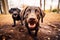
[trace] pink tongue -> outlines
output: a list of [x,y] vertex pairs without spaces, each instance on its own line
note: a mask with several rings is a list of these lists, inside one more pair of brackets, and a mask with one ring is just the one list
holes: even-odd
[[28,24],[28,25],[30,28],[34,28],[35,26],[35,24]]

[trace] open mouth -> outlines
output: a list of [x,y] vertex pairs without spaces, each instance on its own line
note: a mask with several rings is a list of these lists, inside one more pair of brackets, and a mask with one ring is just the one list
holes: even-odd
[[30,20],[28,23],[29,28],[35,28],[36,24],[36,21],[34,21]]
[[17,15],[14,15],[14,17],[17,17]]
[[16,17],[19,15],[15,14],[12,16]]

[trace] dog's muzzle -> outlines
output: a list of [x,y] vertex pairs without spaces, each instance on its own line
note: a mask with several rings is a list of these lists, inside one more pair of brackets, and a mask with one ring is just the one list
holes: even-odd
[[30,18],[28,22],[32,24],[36,23],[37,21],[36,22],[35,18]]
[[14,17],[17,17],[19,15],[17,14],[13,14]]
[[33,16],[29,16],[27,22],[28,20],[28,25],[30,29],[31,27],[31,29],[36,27],[36,25],[38,21],[37,17]]
[[18,16],[18,12],[16,11],[13,12],[13,17],[17,17]]

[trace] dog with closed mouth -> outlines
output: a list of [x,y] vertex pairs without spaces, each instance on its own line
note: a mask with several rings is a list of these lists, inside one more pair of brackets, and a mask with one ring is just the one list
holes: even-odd
[[43,17],[44,19],[45,14],[40,8],[40,7],[28,6],[28,8],[27,6],[23,12],[23,19],[25,23],[25,27],[28,29],[28,33],[31,35],[33,30],[35,30],[34,36],[37,37],[37,33],[39,28],[38,29],[39,25],[39,22],[40,18],[42,23],[43,21]]
[[16,25],[16,21],[20,21],[21,19],[21,25],[22,23],[21,16],[20,12],[22,11],[18,8],[11,8],[9,11],[10,14],[12,14],[12,18],[13,18],[14,25],[11,26],[15,27]]

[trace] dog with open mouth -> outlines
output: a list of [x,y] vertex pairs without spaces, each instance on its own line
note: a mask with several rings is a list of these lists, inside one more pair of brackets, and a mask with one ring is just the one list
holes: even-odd
[[11,8],[9,11],[10,14],[12,14],[13,22],[14,20],[14,25],[11,26],[15,27],[16,25],[16,21],[20,21],[21,19],[21,25],[22,23],[21,16],[20,12],[22,11],[18,8]]
[[35,30],[34,37],[37,37],[37,33],[39,28],[38,29],[39,25],[39,22],[40,18],[42,23],[43,21],[43,19],[45,15],[44,11],[43,13],[42,10],[41,11],[40,7],[28,6],[28,8],[27,6],[23,12],[23,19],[25,23],[26,28],[28,29],[28,33],[31,35],[33,30]]

